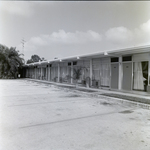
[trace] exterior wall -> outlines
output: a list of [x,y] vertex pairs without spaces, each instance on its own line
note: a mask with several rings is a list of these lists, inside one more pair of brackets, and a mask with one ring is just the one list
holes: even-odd
[[90,77],[90,60],[84,60],[83,62],[83,66],[86,67],[83,71],[83,78],[86,79],[88,77]]
[[100,81],[100,85],[104,87],[110,87],[110,58],[108,57],[106,58],[102,58],[101,61],[100,72],[100,76],[101,80]]
[[58,81],[58,63],[53,63],[51,67],[51,81],[55,81],[54,82]]
[[142,61],[149,61],[150,57],[150,53],[143,53],[141,54],[135,54],[132,56],[132,60],[133,62]]
[[37,79],[40,79],[41,72],[39,66],[37,68]]
[[[88,60],[79,60],[75,61],[77,62],[77,64],[72,66],[73,69],[77,69],[81,68],[81,73],[82,73],[79,80],[77,81],[81,83],[81,82],[86,80],[87,77],[90,77],[90,59]],[[73,83],[77,82],[75,81],[77,80],[73,80]]]
[[93,59],[93,63],[92,66],[93,70],[93,74],[92,79],[95,80],[100,80],[100,58],[95,58],[97,59]]
[[[133,55],[129,54],[132,56],[132,60],[128,62],[123,62],[122,59],[123,56],[118,56],[119,60],[118,62],[111,63],[111,56],[107,57],[91,58],[84,60],[80,59],[76,60],[77,64],[73,65],[74,60],[72,60],[64,62],[55,62],[51,64],[51,68],[48,64],[39,64],[36,66],[29,66],[25,68],[25,77],[26,77],[45,80],[57,82],[61,82],[74,83],[76,81],[71,78],[67,78],[67,76],[73,77],[73,69],[75,68],[84,67],[86,68],[82,70],[81,81],[85,80],[88,77],[90,77],[92,86],[101,87],[107,87],[113,89],[124,90],[146,90],[150,91],[150,53],[142,53],[140,54],[135,54]],[[139,80],[137,78],[137,73],[136,66],[139,65],[143,70],[141,70],[141,76],[143,75],[143,81],[141,77],[141,85],[142,84],[144,85],[144,89],[142,88],[136,89],[135,86]],[[116,72],[111,69],[114,67],[118,67],[118,69]],[[130,71],[128,72],[126,68],[130,66]],[[70,62],[72,66],[68,66],[68,62]],[[130,86],[129,84],[127,84],[126,80],[130,82]],[[147,70],[147,77],[145,76],[146,72]],[[145,71],[143,68],[146,67]],[[112,84],[116,83],[116,85]]]
[[66,82],[66,80],[68,73],[68,63],[67,62],[64,62],[60,63],[60,82]]
[[94,87],[95,85],[95,82],[97,82],[97,85],[96,86],[101,87],[110,87],[110,58],[108,57],[106,58],[97,58],[93,59],[92,70],[92,75],[93,73],[92,77],[93,85]]

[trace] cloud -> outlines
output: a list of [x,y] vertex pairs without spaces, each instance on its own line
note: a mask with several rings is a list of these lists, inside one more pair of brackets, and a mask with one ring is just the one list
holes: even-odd
[[107,31],[106,31],[105,35],[107,40],[109,40],[113,42],[122,43],[130,41],[133,39],[133,33],[128,29],[122,26],[120,27],[111,28]]
[[108,29],[105,34],[106,40],[112,43],[118,44],[122,45],[120,44],[135,45],[137,46],[142,45],[146,45],[150,44],[150,20],[148,20],[148,21],[142,24],[138,27],[133,29],[134,30],[131,30],[127,28],[122,26],[120,27],[116,27]]
[[49,41],[52,42],[63,43],[65,44],[84,43],[92,41],[95,42],[101,41],[101,36],[100,34],[95,32],[91,30],[90,30],[86,32],[76,31],[75,33],[71,32],[65,32],[64,30],[60,30],[57,32],[53,32],[49,37]]
[[44,38],[40,37],[32,37],[28,43],[30,43],[34,45],[37,45],[42,46],[47,45],[47,40],[45,39],[44,41]]
[[144,32],[150,32],[150,19],[145,23],[143,23],[140,27],[140,29]]
[[28,42],[28,44],[31,44],[39,46],[57,44],[66,44],[64,45],[73,44],[82,44],[88,42],[100,42],[102,38],[100,34],[91,30],[90,30],[86,32],[77,31],[75,32],[65,32],[64,30],[60,30],[57,32],[53,32],[52,34],[48,35],[41,35],[37,37],[32,37]]
[[[45,54],[45,58],[52,56],[61,55],[67,56],[68,55],[76,55],[75,51],[76,52],[80,54],[81,53],[85,53],[85,50],[91,52],[108,49],[115,49],[136,46],[146,45],[150,44],[150,20],[148,20],[148,21],[133,29],[132,30],[122,26],[108,29],[103,35],[94,31],[90,30],[86,31],[87,32],[79,31],[71,32],[67,32],[64,30],[60,30],[56,32],[52,32],[51,34],[45,34],[30,38],[28,41],[26,38],[25,48],[24,52],[29,55],[36,54],[43,55],[44,52]],[[22,50],[22,46],[20,44],[20,48],[18,45],[18,49]]]
[[20,43],[17,47],[18,50],[20,50],[20,53],[24,53],[26,59],[30,58],[30,55],[34,54],[43,55],[43,51],[46,51],[44,52],[49,54],[51,50],[51,54],[48,56],[45,54],[44,58],[50,57],[53,52],[55,56],[56,54],[54,53],[58,53],[59,50],[63,49],[63,52],[60,52],[60,56],[62,53],[66,53],[67,56],[68,52],[68,51],[66,47],[67,45],[72,48],[68,50],[70,51],[71,49],[71,52],[70,56],[73,52],[72,50],[76,47],[76,48],[86,47],[90,42],[90,45],[96,43],[100,43],[101,39],[102,39],[100,34],[91,30],[90,30],[86,32],[77,31],[75,32],[66,32],[63,30],[59,30],[58,32],[54,32],[49,35],[48,34],[40,35],[35,37],[31,37],[30,39],[25,42],[24,47],[24,52]]
[[34,3],[29,2],[25,2],[21,1],[17,2],[11,1],[7,2],[9,1],[5,2],[3,1],[1,2],[0,3],[0,7],[1,11],[4,11],[14,15],[24,16],[28,17],[32,15],[33,15],[34,11],[33,10],[33,6],[32,4]]

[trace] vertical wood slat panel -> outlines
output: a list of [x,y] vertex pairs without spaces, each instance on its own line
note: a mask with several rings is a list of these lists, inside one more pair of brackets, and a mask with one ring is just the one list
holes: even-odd
[[94,59],[93,60],[93,64],[92,62],[93,69],[99,70],[100,66],[100,59],[98,58]]
[[150,53],[145,53],[141,54],[135,54],[132,56],[132,60],[136,62],[141,61],[149,61]]
[[89,68],[90,66],[90,60],[84,60],[83,62],[83,66]]

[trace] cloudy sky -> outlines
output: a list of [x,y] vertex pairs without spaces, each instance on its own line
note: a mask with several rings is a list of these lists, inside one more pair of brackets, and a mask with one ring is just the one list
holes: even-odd
[[[134,2],[129,1],[121,2],[106,2],[102,1],[94,2],[90,1],[84,2],[68,2],[62,1],[56,2],[52,1],[42,2],[39,1],[35,2],[26,1],[16,2],[12,1],[8,2],[0,1],[0,44],[3,44],[9,47],[13,46],[25,54],[25,59],[29,59],[31,55],[36,54],[47,59],[54,59],[54,57],[60,58],[69,56],[78,55],[95,52],[111,50],[115,49],[139,46],[150,45],[150,2],[146,1],[144,2],[140,1]],[[21,41],[24,37],[25,43],[24,52],[22,48]]]

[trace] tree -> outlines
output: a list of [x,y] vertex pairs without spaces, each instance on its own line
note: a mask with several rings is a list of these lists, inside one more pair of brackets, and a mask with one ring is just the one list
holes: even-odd
[[[79,66],[81,67],[73,68],[73,77],[72,77],[76,82],[76,88],[78,83],[78,82],[80,79],[82,75],[83,70],[84,71],[88,71],[89,70],[85,67]],[[87,85],[88,87],[90,86],[88,85]],[[87,81],[87,77],[86,80]],[[87,83],[88,83],[89,82],[87,82]]]
[[82,74],[82,72],[83,68],[81,67],[77,68],[73,68],[73,79],[77,81],[76,82],[79,80]]
[[37,62],[41,61],[41,58],[37,55],[32,55],[31,58],[33,62]]
[[35,55],[32,55],[30,59],[27,60],[27,64],[28,64],[41,61],[45,61],[45,58],[42,57],[41,59],[38,55],[34,54]]
[[19,50],[18,52],[15,47],[13,47],[9,48],[5,46],[0,44],[0,78],[16,78],[16,77],[18,73],[19,68],[21,68],[23,64],[23,58],[19,57],[23,54],[19,54]]
[[33,63],[32,59],[28,59],[30,60],[27,60],[27,64]]

